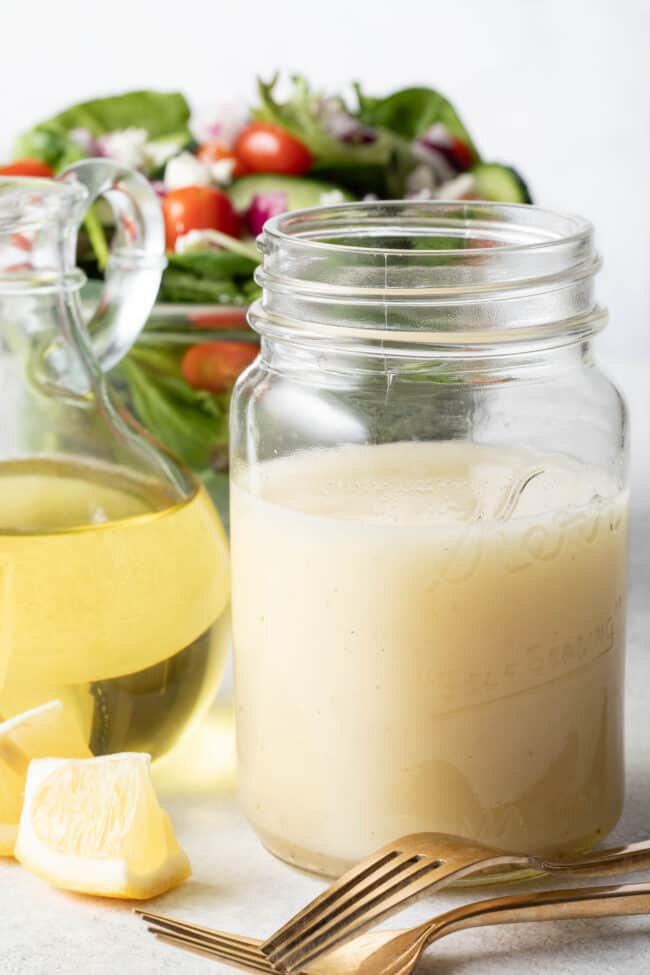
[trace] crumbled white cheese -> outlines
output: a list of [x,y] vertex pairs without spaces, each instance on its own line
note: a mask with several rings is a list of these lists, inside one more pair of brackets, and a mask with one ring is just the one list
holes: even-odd
[[181,254],[196,250],[210,248],[224,249],[219,239],[215,239],[214,232],[208,228],[202,230],[192,230],[183,235],[178,236],[175,242],[175,252]]
[[248,110],[244,99],[235,99],[220,102],[215,105],[206,113],[205,106],[193,114],[192,125],[192,132],[199,143],[209,140],[215,140],[227,147],[233,144],[239,132],[247,124]]
[[437,184],[436,176],[430,165],[422,163],[416,166],[408,175],[406,181],[406,195],[410,198],[417,196],[419,198],[428,198],[432,196]]
[[189,186],[205,186],[213,182],[209,166],[188,152],[183,152],[171,158],[166,164],[164,176],[164,185],[168,191]]
[[476,199],[476,182],[471,173],[462,173],[453,179],[445,183],[437,189],[436,198],[448,200]]
[[409,200],[430,200],[437,196],[434,191],[425,187],[417,191],[409,193],[407,193],[405,198]]
[[166,163],[178,152],[179,147],[178,143],[173,140],[153,142],[147,143],[145,150],[147,161],[151,167],[156,169]]
[[210,173],[214,181],[221,186],[229,185],[233,179],[233,173],[236,162],[235,158],[224,158],[215,161],[209,164]]
[[438,185],[454,178],[457,171],[441,150],[436,148],[432,145],[427,145],[420,139],[412,143],[412,150],[415,156],[419,158],[432,172],[433,184]]
[[345,198],[343,193],[340,189],[335,188],[325,191],[320,194],[319,201],[321,205],[331,205],[344,202]]
[[141,170],[146,165],[146,149],[148,134],[145,129],[132,127],[126,129],[110,132],[100,138],[98,142],[102,153],[111,158],[128,166]]

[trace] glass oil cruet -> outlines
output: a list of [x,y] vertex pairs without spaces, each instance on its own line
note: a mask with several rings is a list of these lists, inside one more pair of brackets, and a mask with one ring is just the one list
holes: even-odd
[[[105,374],[125,355],[137,337],[154,303],[164,262],[164,234],[158,200],[143,176],[107,160],[88,160],[73,165],[56,179],[0,178],[0,719],[56,698],[79,720],[95,753],[140,749],[160,756],[210,703],[222,674],[228,636],[229,581],[226,536],[208,497],[189,472],[161,449],[111,397]],[[77,232],[88,207],[101,196],[111,208],[116,232],[100,301],[92,319],[84,325],[79,295],[85,276],[75,265]]]

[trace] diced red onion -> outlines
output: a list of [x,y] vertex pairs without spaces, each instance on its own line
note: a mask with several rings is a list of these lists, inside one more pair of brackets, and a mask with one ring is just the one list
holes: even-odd
[[343,143],[354,145],[364,145],[373,144],[377,138],[376,132],[372,128],[363,125],[353,118],[348,116],[348,119],[340,119],[338,123],[339,131],[336,136]]
[[202,111],[198,116],[194,114],[192,122],[192,133],[198,142],[215,141],[227,147],[231,146],[239,133],[249,120],[249,115],[245,100],[237,98],[218,102],[210,108],[209,112]]
[[164,181],[160,180],[151,180],[150,183],[156,194],[160,199],[164,198],[167,192]]
[[109,151],[110,141],[108,136],[99,136],[95,142],[94,153],[99,157],[109,157]]
[[468,162],[464,159],[468,152],[461,140],[451,134],[443,123],[439,122],[432,125],[417,141],[419,145],[444,157],[456,173],[467,168]]
[[428,130],[420,136],[420,140],[434,148],[436,148],[441,151],[452,149],[453,143],[450,133],[442,122],[437,122],[430,126]]
[[422,160],[432,171],[434,185],[446,182],[456,176],[458,172],[458,168],[450,162],[446,154],[420,137],[413,145],[413,150],[416,156]]
[[342,108],[340,102],[336,99],[325,99],[321,101],[320,110],[324,126],[329,135],[341,142],[354,145],[374,144],[378,136],[375,130],[365,125]]
[[99,151],[98,143],[93,134],[87,127],[75,127],[69,131],[69,137],[76,145],[90,156],[97,155]]
[[266,221],[270,218],[284,212],[288,209],[287,193],[280,191],[256,194],[253,198],[244,218],[251,235],[256,236],[261,232]]

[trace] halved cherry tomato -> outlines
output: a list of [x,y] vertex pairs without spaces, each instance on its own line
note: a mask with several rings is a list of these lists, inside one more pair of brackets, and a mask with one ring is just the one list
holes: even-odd
[[471,149],[459,138],[454,135],[450,135],[450,144],[448,152],[456,166],[463,171],[468,169],[472,166],[474,159]]
[[15,232],[10,236],[11,244],[17,249],[28,252],[32,250],[33,244],[31,239],[27,236],[19,232]]
[[187,316],[193,327],[200,329],[249,329],[247,321],[247,313],[245,308],[223,308],[208,312],[190,313]]
[[312,154],[306,146],[286,130],[270,124],[254,122],[246,126],[236,139],[233,153],[250,172],[282,173],[299,176],[310,168],[313,160]]
[[208,163],[212,163],[224,160],[233,160],[232,178],[238,178],[246,174],[247,170],[240,159],[230,150],[217,141],[209,140],[201,145],[197,152],[197,157],[204,162]]
[[37,159],[29,158],[25,158],[13,162],[0,167],[0,175],[9,175],[33,177],[43,177],[50,178],[54,176],[54,170],[48,164]]
[[193,388],[207,390],[213,392],[223,392],[232,388],[238,376],[258,355],[258,347],[250,343],[231,341],[216,341],[197,344],[189,348],[184,355],[181,365],[182,373],[185,379]]
[[238,237],[241,229],[240,222],[228,196],[223,192],[213,187],[199,186],[189,186],[170,191],[164,198],[162,204],[166,235],[166,245],[168,249],[173,249],[178,237],[192,230],[215,229],[234,237]]

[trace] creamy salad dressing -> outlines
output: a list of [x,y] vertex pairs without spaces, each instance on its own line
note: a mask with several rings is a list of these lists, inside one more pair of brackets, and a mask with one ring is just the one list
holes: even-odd
[[281,856],[332,874],[401,834],[429,829],[469,835],[504,848],[556,854],[588,847],[615,824],[623,801],[621,722],[625,573],[626,498],[606,473],[556,455],[461,444],[398,443],[307,451],[235,472],[232,487],[232,554],[241,795],[245,811],[266,843]]

